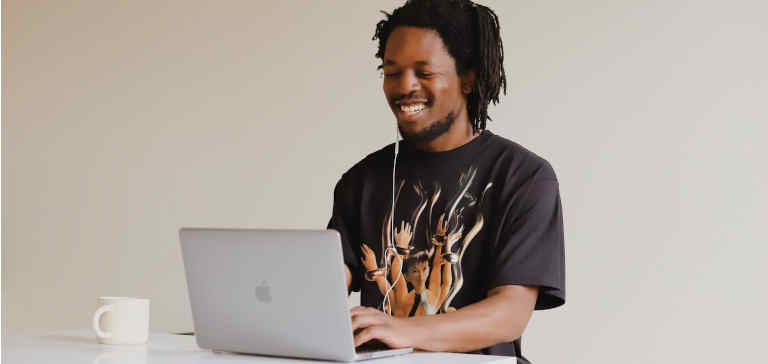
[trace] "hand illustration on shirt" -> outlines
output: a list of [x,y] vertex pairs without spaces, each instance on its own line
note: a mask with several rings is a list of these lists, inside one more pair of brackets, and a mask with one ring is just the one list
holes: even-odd
[[444,213],[439,217],[437,225],[435,236],[432,237],[432,242],[434,246],[440,246],[446,245],[445,253],[451,253],[453,249],[454,244],[462,238],[463,230],[463,226],[459,227],[459,229],[450,234],[447,234],[448,225],[448,221],[444,221],[445,215]]
[[367,271],[371,271],[377,269],[378,269],[375,253],[364,243],[362,243],[361,247],[363,255],[361,259],[363,265]]
[[[379,257],[367,244],[362,244],[362,260],[368,281],[375,281],[381,294],[385,296],[385,310],[396,316],[401,317],[449,312],[455,309],[449,305],[463,285],[464,281],[461,269],[461,261],[468,246],[484,225],[482,208],[485,195],[491,184],[489,183],[482,192],[473,226],[466,234],[462,222],[467,206],[472,207],[476,206],[476,200],[468,191],[473,182],[476,172],[471,166],[466,173],[462,173],[459,183],[459,188],[448,202],[434,226],[432,220],[433,213],[442,191],[440,184],[435,183],[432,189],[425,189],[420,180],[412,186],[418,197],[418,202],[410,217],[410,221],[402,220],[399,225],[395,223],[392,209],[385,215],[382,223],[381,249]],[[427,246],[422,250],[414,251],[413,239],[419,222],[427,224],[423,229],[427,238]],[[401,180],[393,201],[396,206],[406,180]],[[421,220],[421,213],[429,206],[427,219]]]
[[395,243],[398,248],[405,249],[409,249],[411,240],[413,235],[412,226],[407,222],[402,220],[399,231],[396,227],[395,232]]
[[[390,294],[390,299],[389,304],[385,304],[384,310],[389,312],[391,307],[392,314],[399,317],[406,317],[413,303],[413,295],[408,297],[402,275],[397,272],[400,272],[402,259],[392,259],[391,276],[392,281],[396,281],[395,287],[391,288],[390,282],[387,280],[386,273],[377,275],[373,277],[373,281],[375,281],[382,295]],[[363,243],[360,248],[364,256],[360,259],[367,273],[379,269],[375,252],[367,245]]]

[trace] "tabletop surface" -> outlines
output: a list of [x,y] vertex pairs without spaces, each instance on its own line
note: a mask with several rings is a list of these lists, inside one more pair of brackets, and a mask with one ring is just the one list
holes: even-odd
[[[9,363],[32,363],[55,362],[63,364],[74,363],[92,363],[96,364],[115,363],[133,364],[138,363],[225,363],[238,362],[287,364],[300,363],[318,364],[324,361],[269,357],[209,351],[198,347],[193,336],[156,333],[150,334],[149,342],[144,345],[107,345],[98,343],[95,334],[88,330],[24,330],[13,332],[2,332],[2,361]],[[510,357],[446,353],[436,353],[419,352],[401,356],[369,360],[361,363],[380,364],[478,364],[483,363],[506,364],[515,364],[517,359]]]

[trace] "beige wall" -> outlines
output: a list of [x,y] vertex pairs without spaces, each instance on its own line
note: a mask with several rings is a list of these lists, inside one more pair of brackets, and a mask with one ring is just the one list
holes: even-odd
[[[232,2],[74,1],[5,1],[5,109],[2,134],[2,310],[4,327],[86,328],[99,295],[132,295],[152,298],[152,329],[160,332],[192,329],[177,233],[179,226],[323,228],[329,216],[333,185],[347,167],[392,139],[394,120],[383,101],[371,37],[380,9],[390,10],[401,1],[252,1]],[[501,105],[492,109],[491,130],[523,144],[551,161],[560,177],[566,224],[568,303],[561,309],[536,313],[525,334],[524,351],[539,363],[648,362],[735,362],[759,355],[766,323],[766,210],[768,91],[766,5],[765,1],[584,1],[486,1],[502,18],[510,90]]]

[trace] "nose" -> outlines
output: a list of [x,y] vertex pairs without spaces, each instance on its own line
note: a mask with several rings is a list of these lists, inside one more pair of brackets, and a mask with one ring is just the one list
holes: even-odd
[[400,78],[399,87],[399,92],[404,95],[407,95],[414,91],[419,90],[421,86],[419,78],[416,76],[415,72],[408,70],[410,71],[403,71]]

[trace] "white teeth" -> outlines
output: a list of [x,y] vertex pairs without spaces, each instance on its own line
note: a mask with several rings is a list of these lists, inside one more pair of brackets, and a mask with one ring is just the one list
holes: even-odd
[[400,109],[405,112],[412,113],[418,112],[424,109],[424,104],[415,104],[410,106],[406,105],[400,105]]

